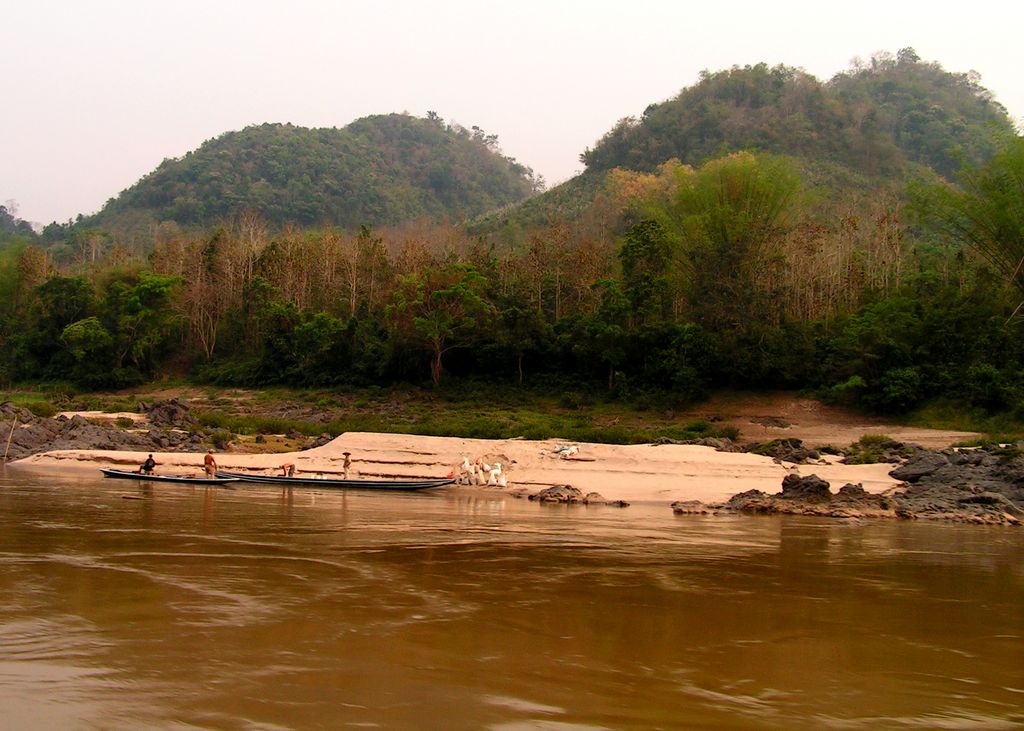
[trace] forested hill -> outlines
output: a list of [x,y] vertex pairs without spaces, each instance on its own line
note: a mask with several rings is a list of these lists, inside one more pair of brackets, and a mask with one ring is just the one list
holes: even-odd
[[790,156],[798,161],[805,182],[827,199],[889,187],[901,190],[913,176],[927,169],[952,181],[963,162],[974,165],[990,160],[1000,140],[1016,134],[1012,120],[974,73],[946,72],[939,63],[922,61],[910,47],[895,55],[883,51],[824,82],[798,68],[760,64],[701,74],[699,82],[666,101],[649,105],[640,117],[625,117],[579,157],[586,166],[585,173],[517,206],[473,221],[469,229],[478,234],[510,232],[577,219],[587,211],[611,169],[650,173],[672,158],[696,168],[709,161],[741,150]]
[[180,158],[165,160],[157,169],[107,203],[99,213],[78,223],[78,227],[111,231],[123,239],[134,239],[160,222],[172,221],[183,227],[205,228],[240,210],[255,209],[272,225],[292,223],[302,226],[332,225],[352,229],[423,218],[458,221],[530,196],[535,184],[531,170],[501,153],[495,136],[445,123],[433,112],[426,119],[400,114],[369,116],[342,128],[309,129],[288,124],[264,124],[221,135]]
[[700,81],[666,102],[650,105],[639,119],[625,118],[581,156],[589,170],[605,170],[615,167],[650,171],[671,157],[692,165],[737,150],[755,150],[831,161],[869,175],[899,173],[908,161],[921,164],[949,177],[959,168],[961,155],[973,164],[991,158],[996,129],[1011,134],[1014,127],[1006,112],[978,82],[976,75],[945,72],[939,64],[922,62],[912,49],[904,49],[896,56],[878,54],[868,63],[859,63],[825,84],[800,69],[762,64],[701,75]]

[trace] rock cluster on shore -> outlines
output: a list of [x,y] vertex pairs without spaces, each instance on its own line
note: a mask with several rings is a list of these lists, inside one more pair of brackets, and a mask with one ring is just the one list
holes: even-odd
[[608,500],[596,492],[584,494],[581,490],[570,485],[556,485],[544,489],[536,493],[527,495],[529,500],[545,503],[555,503],[597,505],[605,505],[615,507],[628,507],[629,503],[621,500]]
[[25,409],[8,402],[0,404],[0,438],[4,439],[6,461],[13,461],[39,452],[64,449],[78,449],[193,452],[204,450],[204,440],[200,434],[182,429],[178,426],[195,424],[183,405],[167,402],[154,405],[142,405],[150,410],[144,412],[152,426],[146,429],[124,429],[112,424],[97,423],[79,415],[50,417],[40,417]]
[[789,474],[782,480],[782,492],[772,495],[756,489],[738,493],[723,504],[705,505],[696,501],[673,502],[672,509],[678,514],[763,513],[807,515],[846,518],[886,517],[906,519],[925,519],[984,524],[1020,525],[1024,517],[1024,446],[990,445],[972,449],[947,449],[939,451],[913,450],[915,455],[890,472],[891,476],[904,481],[901,485],[881,494],[869,494],[860,485],[846,484],[833,494],[827,482],[814,475]]

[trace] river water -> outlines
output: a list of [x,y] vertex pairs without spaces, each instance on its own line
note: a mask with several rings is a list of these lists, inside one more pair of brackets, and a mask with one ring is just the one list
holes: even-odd
[[674,516],[667,506],[615,508],[540,505],[502,495],[445,490],[402,494],[253,487],[184,487],[97,478],[60,481],[12,476],[9,470],[0,480],[0,729],[475,729],[564,731],[598,729],[732,729],[1019,728],[1024,726],[1024,529],[901,522],[846,523],[799,518]]

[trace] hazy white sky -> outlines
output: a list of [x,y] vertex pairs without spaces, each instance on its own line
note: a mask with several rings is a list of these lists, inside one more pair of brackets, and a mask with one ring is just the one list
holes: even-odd
[[669,99],[697,81],[699,72],[762,62],[800,67],[824,81],[849,67],[852,58],[912,46],[921,58],[954,72],[979,71],[982,82],[1019,122],[1024,116],[1024,85],[1021,81],[1024,4],[1017,0],[961,2],[898,0],[834,3],[805,0],[747,1],[575,0],[337,0],[0,0],[4,31],[0,43],[0,202],[17,201],[19,218],[43,223],[91,213],[168,157],[177,157],[224,132],[263,122],[288,122],[309,127],[338,126],[374,113],[407,112],[421,117],[430,109],[449,121],[498,135],[502,149],[554,185],[582,169],[577,157],[622,117],[639,115],[648,104]]

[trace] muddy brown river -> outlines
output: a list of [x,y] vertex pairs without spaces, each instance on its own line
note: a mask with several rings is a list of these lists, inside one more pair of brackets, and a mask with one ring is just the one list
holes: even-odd
[[253,486],[194,488],[95,478],[56,480],[20,477],[9,470],[0,477],[0,729],[472,729],[566,731],[601,729],[734,729],[1019,728],[1024,726],[1024,529],[901,522],[848,523],[799,518],[674,516],[668,507],[635,505],[625,509],[540,505],[498,494],[443,489],[426,493],[394,494]]

